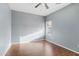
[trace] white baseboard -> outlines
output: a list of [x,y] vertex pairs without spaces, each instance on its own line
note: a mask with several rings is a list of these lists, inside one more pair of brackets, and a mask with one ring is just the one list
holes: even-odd
[[79,52],[76,51],[68,48],[64,46],[57,43],[53,42],[49,40],[46,40],[49,42],[61,47],[71,51],[76,53],[79,54]]
[[10,48],[11,46],[11,43],[9,43],[9,45],[5,51],[3,55],[4,57]]
[[25,41],[19,42],[12,42],[12,44],[24,43],[29,43],[33,41],[40,41],[45,39],[41,38],[40,40],[36,39],[34,39],[29,42]]

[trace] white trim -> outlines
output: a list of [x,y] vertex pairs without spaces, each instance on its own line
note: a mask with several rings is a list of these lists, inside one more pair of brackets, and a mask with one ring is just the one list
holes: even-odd
[[66,49],[76,53],[79,54],[79,52],[76,51],[68,48],[60,44],[58,44],[49,40],[46,39],[47,41],[56,45]]
[[4,56],[5,56],[7,52],[10,48],[11,47],[11,43],[9,43],[9,45],[5,51],[3,55]]
[[29,43],[33,41],[40,41],[45,39],[41,38],[41,40],[36,39],[38,40],[35,39],[29,42],[24,41],[22,42],[12,42],[12,44],[24,43]]
[[12,42],[12,46],[13,44],[17,44],[21,42]]

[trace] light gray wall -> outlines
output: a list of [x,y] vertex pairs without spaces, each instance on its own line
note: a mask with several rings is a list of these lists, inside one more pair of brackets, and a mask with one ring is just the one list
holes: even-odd
[[8,4],[6,4],[2,3],[1,5],[0,3],[0,55],[4,55],[4,54],[9,46],[11,39],[11,14]]
[[47,39],[58,44],[63,45],[63,46],[68,48],[79,52],[79,4],[70,4],[70,5],[58,11],[47,16],[47,18],[46,22],[51,21],[52,21],[52,27],[48,28],[48,25],[47,28],[47,34],[46,35]]
[[[40,32],[40,30],[44,29],[44,17],[36,15],[26,13],[12,10],[12,42],[20,42],[20,38],[20,37],[24,36],[22,37],[26,36],[25,37],[29,36],[34,38],[35,36],[36,38],[36,35],[33,33]],[[38,38],[43,38],[44,36],[44,30],[42,35],[38,34],[36,34],[40,37]],[[21,41],[27,41],[31,39],[27,39],[27,38],[24,40],[23,38]],[[30,34],[34,34],[33,36]]]

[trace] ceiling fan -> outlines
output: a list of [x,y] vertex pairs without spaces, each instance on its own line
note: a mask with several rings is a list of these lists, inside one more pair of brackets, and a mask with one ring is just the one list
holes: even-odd
[[48,3],[39,3],[34,7],[36,8],[41,5],[44,4],[47,10],[48,9],[49,9],[48,5],[46,4]]
[[[45,8],[48,9],[49,9],[49,7],[47,3],[39,3],[34,7],[36,8],[43,4],[44,4]],[[58,4],[62,4],[60,3],[55,3]]]

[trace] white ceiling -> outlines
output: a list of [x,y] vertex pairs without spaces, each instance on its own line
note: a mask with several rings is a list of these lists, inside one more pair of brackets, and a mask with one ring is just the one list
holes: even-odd
[[11,9],[14,10],[23,12],[30,13],[43,16],[49,15],[49,14],[54,12],[70,4],[71,3],[63,3],[59,4],[53,3],[47,3],[47,4],[49,7],[49,9],[46,9],[43,4],[38,7],[39,8],[33,8],[39,3],[11,3],[9,4]]

